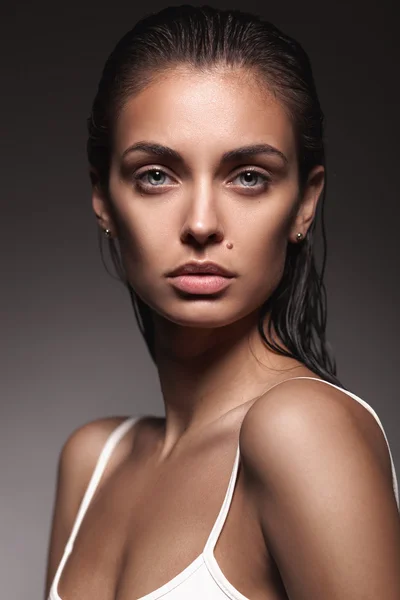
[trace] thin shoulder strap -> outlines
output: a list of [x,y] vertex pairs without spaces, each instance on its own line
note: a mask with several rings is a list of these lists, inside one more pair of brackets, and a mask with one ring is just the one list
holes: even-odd
[[232,471],[225,496],[221,507],[219,513],[208,538],[203,551],[208,556],[212,555],[217,541],[224,525],[231,503],[232,499],[237,476],[240,457],[240,448],[238,443],[236,454]]
[[70,537],[67,543],[68,547],[73,545],[83,519],[96,490],[106,466],[110,458],[113,451],[127,431],[131,428],[138,417],[130,417],[118,425],[112,432],[107,439],[98,458],[96,465],[80,505],[74,525],[72,529]]
[[74,543],[83,519],[90,503],[96,490],[102,475],[113,451],[122,438],[140,417],[128,417],[114,429],[109,436],[106,441],[97,460],[94,470],[80,505],[78,511],[73,527],[65,548],[63,556],[57,570],[52,586],[57,590],[58,582],[61,576],[65,563],[73,548]]

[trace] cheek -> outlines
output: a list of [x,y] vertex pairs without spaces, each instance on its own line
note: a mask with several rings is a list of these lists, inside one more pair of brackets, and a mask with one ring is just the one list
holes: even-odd
[[122,257],[127,273],[137,275],[154,272],[158,264],[162,263],[162,257],[168,244],[167,237],[167,232],[163,230],[161,222],[154,222],[150,219],[143,220],[132,217],[131,221],[125,221],[121,229],[121,233],[119,237],[119,243]]
[[242,270],[247,288],[261,301],[270,295],[278,285],[283,273],[285,263],[290,227],[292,219],[291,213],[288,208],[277,210],[268,210],[262,211],[257,215],[248,215],[246,220],[242,220],[241,234],[237,236],[236,250],[239,262],[243,265]]
[[118,234],[118,240],[123,266],[128,279],[132,286],[141,296],[142,287],[153,288],[157,279],[157,275],[161,275],[168,269],[175,267],[174,255],[179,257],[179,253],[173,251],[173,247],[178,244],[177,233],[178,224],[174,221],[174,214],[172,210],[161,210],[151,198],[144,202],[136,199],[124,203],[120,202],[116,209],[116,217]]

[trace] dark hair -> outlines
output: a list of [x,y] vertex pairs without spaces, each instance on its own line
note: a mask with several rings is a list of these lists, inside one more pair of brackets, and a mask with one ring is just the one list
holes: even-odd
[[[321,109],[308,56],[299,43],[283,33],[274,25],[256,15],[237,10],[222,10],[206,6],[198,7],[184,5],[176,7],[169,7],[141,19],[118,43],[106,62],[88,121],[89,136],[87,146],[89,163],[98,173],[97,184],[108,193],[108,183],[112,125],[119,111],[128,98],[141,90],[159,74],[178,65],[186,65],[196,69],[208,69],[218,66],[244,67],[259,73],[287,111],[293,125],[296,139],[299,171],[299,199],[312,167],[326,164],[323,137],[324,116]],[[326,290],[323,282],[326,260],[326,239],[323,215],[326,188],[325,184],[316,216],[303,242],[288,243],[285,267],[280,283],[261,308],[258,330],[267,346],[276,353],[295,358],[321,377],[333,383],[341,385],[336,376],[336,362],[330,353],[326,339]],[[135,293],[125,275],[114,241],[110,238],[110,252],[117,273],[129,290],[137,321],[151,355],[154,361],[154,332],[151,308]],[[319,273],[313,255],[317,217],[321,213],[322,239],[322,263]],[[284,344],[285,348],[271,341],[272,329]],[[265,317],[269,312],[270,316],[268,324],[268,338],[265,332]]]

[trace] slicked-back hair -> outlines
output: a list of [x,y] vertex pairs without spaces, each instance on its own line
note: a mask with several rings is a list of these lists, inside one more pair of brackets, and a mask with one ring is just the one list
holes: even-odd
[[[142,19],[120,39],[106,62],[88,120],[87,154],[90,166],[94,168],[97,175],[96,183],[108,194],[108,186],[113,125],[121,109],[129,98],[140,92],[159,75],[181,65],[197,70],[211,70],[217,68],[243,68],[255,73],[281,103],[290,118],[295,135],[299,177],[299,199],[302,194],[311,170],[318,165],[325,166],[325,183],[316,215],[304,239],[299,243],[288,242],[284,270],[279,284],[260,309],[258,330],[265,344],[274,352],[297,359],[316,374],[329,381],[343,387],[336,376],[336,364],[326,340],[327,301],[324,280],[327,250],[324,220],[324,209],[326,190],[326,162],[323,137],[324,117],[319,101],[309,59],[302,46],[271,23],[254,14],[236,10],[222,10],[206,6],[198,7],[183,5],[164,9]],[[139,327],[153,360],[155,356],[152,310],[135,292],[126,277],[114,240],[109,238],[109,247],[114,266],[120,278],[128,288]],[[314,252],[316,227],[319,216],[322,234],[322,254],[321,267],[317,268]],[[273,331],[282,343],[272,341]]]

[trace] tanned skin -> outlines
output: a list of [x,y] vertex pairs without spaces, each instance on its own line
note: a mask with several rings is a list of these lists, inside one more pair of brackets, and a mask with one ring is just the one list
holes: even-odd
[[[109,229],[118,240],[126,273],[135,291],[154,311],[157,368],[165,407],[165,418],[142,418],[117,446],[85,517],[57,589],[62,600],[135,600],[162,586],[200,555],[221,506],[240,440],[241,463],[231,507],[214,554],[226,578],[246,597],[257,600],[400,600],[400,535],[399,516],[393,492],[390,459],[383,434],[372,414],[346,394],[320,381],[291,378],[316,375],[296,360],[274,354],[265,346],[257,330],[259,309],[281,280],[288,243],[297,243],[296,233],[308,234],[324,184],[324,167],[313,168],[303,194],[299,197],[298,160],[293,127],[285,108],[255,72],[221,68],[201,73],[182,66],[168,72],[126,102],[115,124],[108,195],[93,181],[93,206],[100,228]],[[90,422],[71,434],[61,453],[48,564],[46,597],[92,471],[106,438],[124,417]],[[216,262],[234,273],[227,288],[218,293],[200,296],[177,290],[168,274],[178,266],[192,260]],[[243,146],[260,146],[259,150],[245,154]]]

